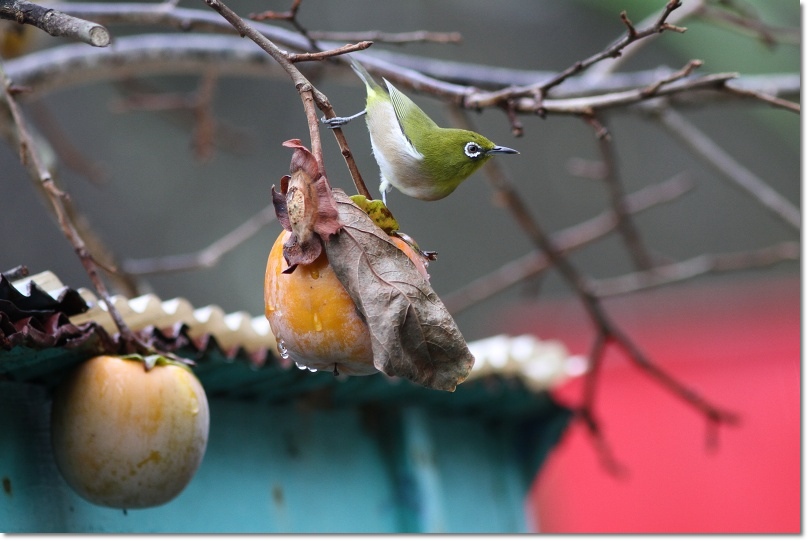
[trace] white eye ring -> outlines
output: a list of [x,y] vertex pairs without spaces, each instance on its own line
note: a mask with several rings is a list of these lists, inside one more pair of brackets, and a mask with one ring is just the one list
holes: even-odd
[[482,148],[477,143],[473,142],[469,142],[465,144],[464,150],[465,154],[470,158],[474,159],[480,157],[482,154]]

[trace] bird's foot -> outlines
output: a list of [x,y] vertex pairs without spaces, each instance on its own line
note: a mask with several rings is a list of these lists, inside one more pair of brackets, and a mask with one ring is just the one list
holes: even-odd
[[347,124],[352,120],[359,117],[364,115],[367,112],[364,110],[356,114],[346,117],[340,117],[326,118],[324,115],[319,121],[330,129],[338,128],[343,126]]

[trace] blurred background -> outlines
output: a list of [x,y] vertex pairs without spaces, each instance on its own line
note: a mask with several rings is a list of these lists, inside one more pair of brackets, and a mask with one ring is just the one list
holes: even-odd
[[[722,406],[744,413],[766,411],[767,415],[747,415],[739,428],[722,429],[718,448],[709,453],[704,446],[704,419],[637,372],[619,355],[610,355],[598,401],[607,436],[632,474],[617,480],[603,471],[586,436],[573,430],[553,454],[527,504],[538,529],[549,531],[799,531],[799,262],[791,261],[767,268],[699,278],[685,284],[620,298],[613,303],[616,316],[649,355]],[[217,79],[213,99],[217,148],[202,161],[193,148],[194,115],[189,111],[143,111],[122,106],[134,86],[108,82],[70,86],[25,102],[25,109],[48,137],[72,148],[79,167],[60,161],[56,179],[117,261],[197,252],[228,233],[270,203],[270,189],[288,170],[290,154],[280,143],[291,138],[309,139],[299,96],[286,78],[228,77]],[[297,18],[308,30],[405,32],[419,30],[461,33],[459,44],[415,43],[401,46],[379,43],[371,47],[427,57],[526,70],[560,71],[600,50],[626,31],[618,15],[623,9],[636,24],[666,3],[641,0],[514,1],[505,3],[462,0],[396,2],[304,0]],[[627,194],[685,172],[696,188],[673,203],[659,206],[635,217],[641,235],[654,257],[682,260],[703,254],[755,250],[783,241],[800,241],[798,233],[727,182],[654,123],[630,110],[616,109],[601,118],[612,134],[620,176]],[[507,117],[498,110],[470,115],[480,133],[522,154],[497,158],[539,223],[553,233],[593,217],[608,208],[608,194],[602,183],[576,175],[572,164],[600,158],[592,126],[574,116],[522,117],[524,136],[513,137]],[[433,289],[442,297],[534,249],[506,210],[497,204],[483,174],[479,172],[447,199],[427,204],[392,191],[387,200],[405,232],[440,256],[429,268]],[[758,15],[784,42],[768,45],[752,31],[699,19],[685,21],[685,34],[667,32],[625,63],[621,72],[684,66],[691,58],[705,61],[699,73],[799,74],[799,3],[750,1],[732,3]],[[750,101],[733,100],[680,109],[681,113],[743,165],[796,206],[800,203],[800,115]],[[20,164],[16,149],[2,144],[0,154],[0,271],[24,264],[34,273],[50,269],[71,287],[90,286],[82,266]],[[593,338],[591,325],[564,281],[551,271],[455,314],[466,340],[523,332],[564,340],[573,353],[586,354]],[[267,255],[281,228],[275,222],[230,252],[215,267],[149,276],[144,286],[164,299],[184,297],[195,306],[219,305],[227,312],[263,313],[262,284]],[[571,262],[589,278],[607,278],[634,270],[620,237],[612,235],[571,255]],[[363,108],[365,91],[346,68],[341,76],[315,80],[341,116]],[[377,194],[378,174],[363,121],[343,130],[370,190]],[[149,92],[192,93],[200,87],[199,75],[156,75],[138,80]],[[350,191],[353,187],[334,139],[323,131],[330,184]],[[234,0],[227,4],[241,14],[288,8],[288,2]],[[435,98],[406,92],[440,124],[451,123],[445,106]],[[673,504],[662,497],[674,481],[689,482],[692,492],[711,495],[705,502],[679,496]],[[37,33],[34,48],[59,47],[64,41]],[[167,29],[111,26],[115,36]],[[574,405],[580,393],[574,382],[557,393]],[[183,1],[181,7],[206,9],[203,3]],[[640,445],[637,440],[651,430],[659,434]],[[762,463],[777,465],[777,470],[751,468]],[[750,523],[751,509],[758,509],[760,521]],[[676,442],[689,448],[685,463]],[[781,512],[760,512],[774,503]]]

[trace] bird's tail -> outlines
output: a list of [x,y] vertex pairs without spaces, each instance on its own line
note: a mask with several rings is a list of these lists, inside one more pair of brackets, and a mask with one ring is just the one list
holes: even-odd
[[369,90],[381,90],[382,88],[372,77],[368,71],[356,60],[352,56],[348,55],[350,59],[352,68],[359,77],[365,84]]

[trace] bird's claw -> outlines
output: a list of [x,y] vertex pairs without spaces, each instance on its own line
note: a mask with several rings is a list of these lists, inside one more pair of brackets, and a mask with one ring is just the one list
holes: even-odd
[[326,118],[324,115],[320,120],[320,122],[330,129],[333,129],[341,127],[349,123],[352,118],[346,117],[340,117]]

